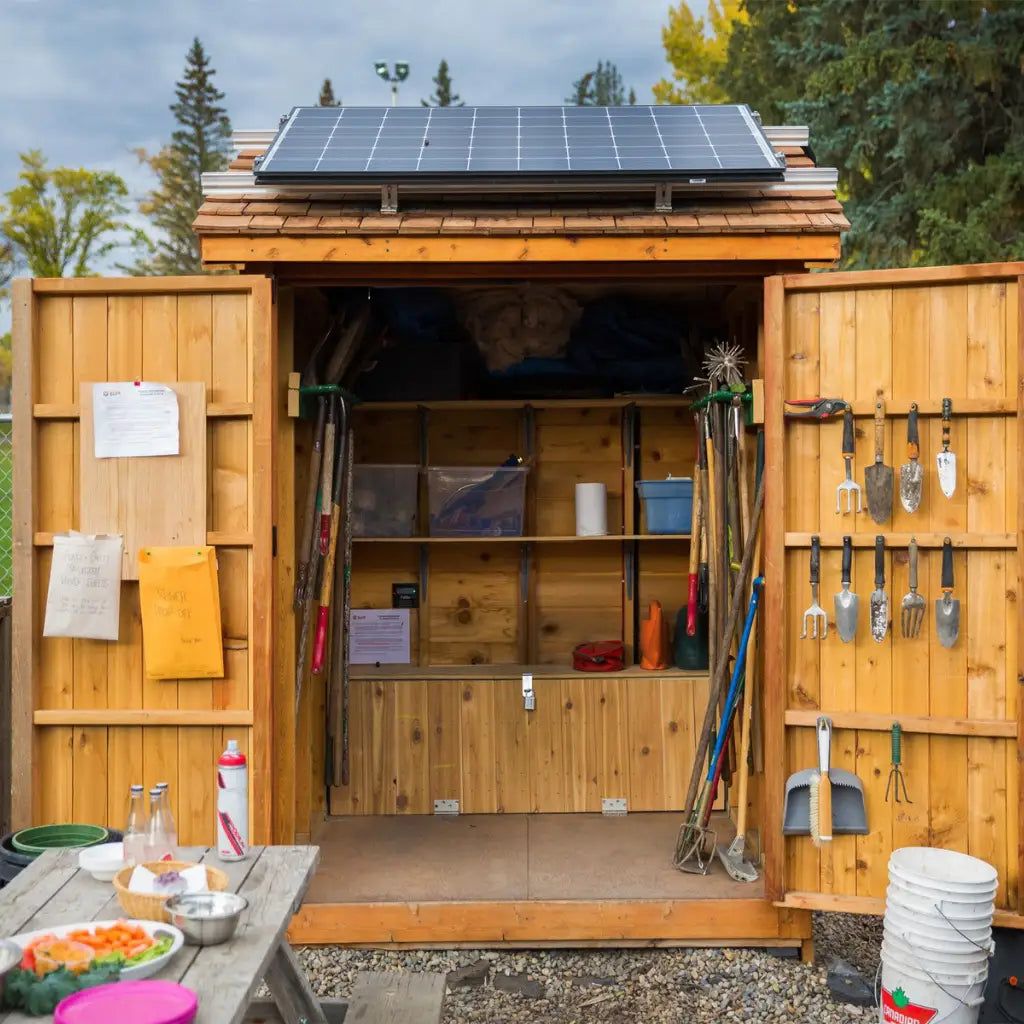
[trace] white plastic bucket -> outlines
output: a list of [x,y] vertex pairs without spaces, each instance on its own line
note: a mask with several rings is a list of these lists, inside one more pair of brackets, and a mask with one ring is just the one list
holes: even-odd
[[880,1020],[885,1024],[914,1024],[925,1019],[931,1024],[976,1024],[987,978],[987,970],[966,974],[953,974],[921,969],[891,955],[882,959],[881,980],[881,1007]]
[[889,875],[903,878],[914,883],[960,891],[972,891],[972,887],[981,887],[982,891],[998,881],[998,874],[995,868],[983,860],[953,851],[928,847],[903,847],[892,852],[889,862]]
[[969,945],[958,951],[935,951],[922,946],[911,937],[906,939],[886,933],[882,942],[883,955],[887,951],[904,961],[915,963],[927,963],[929,970],[935,970],[946,973],[970,973],[981,969],[988,961],[989,957],[987,949]]
[[890,903],[886,910],[884,922],[895,930],[921,934],[926,929],[929,937],[933,937],[935,941],[945,940],[957,944],[963,940],[983,944],[991,940],[991,926],[985,921],[970,923],[964,923],[935,916],[913,914]]
[[991,935],[991,929],[979,929],[969,933],[963,930],[957,931],[944,922],[940,925],[932,925],[920,922],[912,923],[887,915],[884,924],[884,936],[898,939],[926,951],[931,951],[940,956],[946,952],[960,952],[969,947],[990,953],[994,947]]
[[983,903],[966,903],[942,897],[938,898],[931,895],[916,894],[895,886],[890,885],[887,891],[887,905],[894,905],[902,908],[913,914],[926,914],[961,922],[986,922],[991,920],[994,912],[994,903],[991,899]]
[[911,881],[892,873],[889,877],[890,886],[903,891],[964,903],[988,902],[994,900],[998,887],[998,883],[994,883],[983,889],[979,887],[970,893],[957,889],[944,887],[942,883],[927,884]]

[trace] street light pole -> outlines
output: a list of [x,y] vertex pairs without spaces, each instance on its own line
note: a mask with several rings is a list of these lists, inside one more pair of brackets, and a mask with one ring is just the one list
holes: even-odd
[[409,75],[410,67],[409,63],[404,61],[396,61],[393,74],[387,61],[375,61],[375,74],[385,82],[390,83],[391,87],[391,106],[398,106],[398,84],[405,81]]

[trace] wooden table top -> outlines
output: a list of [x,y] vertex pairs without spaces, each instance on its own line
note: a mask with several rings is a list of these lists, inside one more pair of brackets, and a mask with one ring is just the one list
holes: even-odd
[[[214,849],[180,848],[179,859],[200,862],[206,860],[229,875],[229,889],[246,897],[249,903],[231,940],[220,945],[207,947],[184,946],[156,977],[179,982],[199,994],[199,1009],[195,1024],[239,1024],[277,948],[283,941],[290,919],[300,905],[320,856],[316,846],[253,846],[244,861],[220,862]],[[77,868],[78,850],[45,852],[0,892],[0,937],[77,922],[125,917],[111,883],[99,882]],[[3,1024],[27,1024],[48,1018],[35,1018],[16,1013],[0,1014]]]

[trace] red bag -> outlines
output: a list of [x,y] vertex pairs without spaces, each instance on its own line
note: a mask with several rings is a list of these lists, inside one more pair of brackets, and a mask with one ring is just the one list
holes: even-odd
[[624,644],[620,641],[599,641],[579,644],[573,651],[573,668],[578,671],[593,672],[610,672],[623,670],[624,664]]

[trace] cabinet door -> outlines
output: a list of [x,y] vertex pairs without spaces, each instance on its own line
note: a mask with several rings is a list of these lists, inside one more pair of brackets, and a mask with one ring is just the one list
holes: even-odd
[[[766,776],[762,807],[768,892],[794,906],[864,910],[885,897],[889,853],[902,846],[925,845],[967,852],[996,865],[1001,880],[996,906],[1017,912],[1020,901],[1018,703],[1020,664],[1019,468],[1020,278],[1024,263],[905,270],[784,276],[766,281],[765,309],[767,486],[766,499],[766,636],[779,638],[766,648]],[[820,713],[833,719],[832,767],[854,772],[864,786],[869,834],[840,836],[821,854],[806,837],[782,837],[783,788],[789,773],[816,765],[813,722]],[[884,464],[895,469],[895,494],[889,520],[879,526],[867,512],[837,513],[837,486],[844,477],[841,415],[825,421],[784,418],[784,398],[839,397],[852,405],[856,426],[854,479],[865,488],[864,469],[874,461],[874,407],[879,397],[885,403]],[[934,602],[940,594],[942,543],[947,536],[954,544],[955,594],[961,606],[960,636],[952,647],[942,646],[936,633]],[[833,595],[839,590],[842,538],[853,538],[852,590],[860,596],[859,622],[854,642],[842,643],[833,626]],[[800,640],[800,619],[811,598],[808,580],[811,536],[822,537],[821,592],[831,625],[825,641]],[[911,402],[919,407],[923,492],[918,510],[908,514],[899,500],[899,466],[908,460],[907,425]],[[920,550],[919,590],[928,603],[919,636],[907,640],[901,633],[900,602],[908,587],[908,543],[913,536]],[[875,578],[873,545],[877,534],[885,536],[885,574],[891,625],[883,643],[872,640],[868,611]],[[949,499],[940,490],[935,460],[942,439],[942,399],[952,399],[952,447],[957,459],[957,487]],[[903,725],[903,768],[912,803],[884,800],[891,760],[890,729],[894,721]]]
[[[210,845],[214,832],[214,764],[228,737],[238,739],[250,756],[252,832],[255,843],[270,841],[270,718],[272,591],[272,450],[276,369],[270,280],[259,276],[202,276],[181,278],[45,279],[16,281],[13,296],[15,465],[14,564],[15,577],[13,715],[15,823],[87,821],[122,827],[128,786],[169,781],[181,843]],[[122,581],[120,636],[116,643],[41,637],[53,533],[78,528],[79,389],[81,382],[142,379],[158,382],[202,381],[206,392],[206,541],[217,548],[226,671],[223,679],[163,681],[144,677],[137,581]]]

